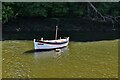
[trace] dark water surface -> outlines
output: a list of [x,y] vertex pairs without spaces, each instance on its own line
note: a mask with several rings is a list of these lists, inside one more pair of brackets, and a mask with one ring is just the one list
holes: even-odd
[[118,40],[103,41],[89,42],[78,42],[70,41],[70,43],[68,46],[68,47],[62,49],[61,52],[50,51],[42,52],[34,52],[33,47],[33,41],[29,40],[7,40],[2,42],[2,48],[3,46],[2,53],[3,60],[2,67],[2,77],[5,78],[118,78]]
[[[101,31],[103,32],[98,31],[100,32],[94,31],[87,32],[73,31],[58,31],[58,38],[61,37],[65,37],[69,36],[70,37],[70,41],[84,42],[85,40],[85,42],[88,41],[94,41],[109,40],[118,39],[119,37],[119,35],[117,31],[107,32],[105,32]],[[44,31],[34,32],[30,32],[22,31],[24,32],[19,31],[17,32],[3,32],[3,39],[8,40],[33,40],[34,38],[38,38],[36,39],[43,37],[45,39],[54,39],[55,35],[55,31]]]

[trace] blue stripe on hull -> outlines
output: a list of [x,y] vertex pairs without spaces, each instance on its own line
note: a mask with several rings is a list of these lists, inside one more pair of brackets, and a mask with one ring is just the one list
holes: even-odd
[[48,51],[58,49],[65,48],[67,46],[63,46],[63,47],[54,48],[50,49],[35,49],[36,53],[38,51]]

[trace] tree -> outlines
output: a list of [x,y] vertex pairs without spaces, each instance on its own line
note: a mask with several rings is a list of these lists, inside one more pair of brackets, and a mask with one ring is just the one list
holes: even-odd
[[3,3],[2,8],[2,22],[4,23],[8,21],[10,17],[11,18],[12,18],[14,13],[11,6],[13,3]]
[[[74,2],[70,3],[72,2],[59,2],[61,3],[55,2],[47,2],[49,3],[43,2],[15,2],[17,3],[11,2],[6,2],[2,4],[2,17],[3,23],[9,22],[7,21],[10,19],[11,19],[15,18],[19,16],[22,17],[22,16],[25,17],[25,16],[32,17],[36,17],[34,16],[47,18],[52,17],[77,17],[86,16],[86,15],[93,18],[100,18],[104,20],[105,20],[105,16],[107,19],[107,16],[111,16],[116,17],[115,19],[117,19],[116,15],[117,16],[120,16],[120,2],[118,3],[119,2],[113,3],[109,2],[107,3],[103,2],[95,3],[85,2],[87,3],[77,2],[79,3]],[[87,10],[87,15],[86,13]]]

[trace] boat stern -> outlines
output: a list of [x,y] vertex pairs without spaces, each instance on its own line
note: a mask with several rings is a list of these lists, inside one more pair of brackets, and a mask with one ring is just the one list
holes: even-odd
[[34,48],[35,50],[38,49],[38,45],[37,47],[38,41],[37,43],[35,38],[34,41]]

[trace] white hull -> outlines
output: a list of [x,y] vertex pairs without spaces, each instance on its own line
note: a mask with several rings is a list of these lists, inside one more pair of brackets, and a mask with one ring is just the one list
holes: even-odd
[[69,37],[68,37],[64,39],[52,40],[42,40],[36,41],[36,39],[34,39],[34,49],[37,50],[42,50],[55,49],[65,47],[68,45],[69,41]]

